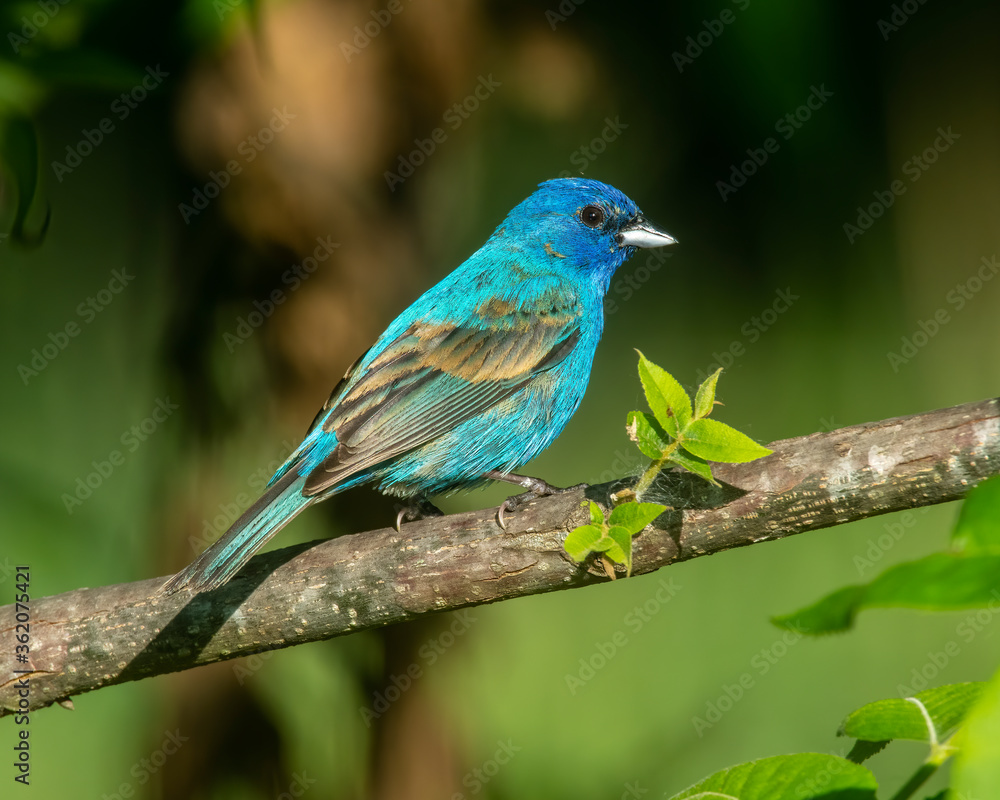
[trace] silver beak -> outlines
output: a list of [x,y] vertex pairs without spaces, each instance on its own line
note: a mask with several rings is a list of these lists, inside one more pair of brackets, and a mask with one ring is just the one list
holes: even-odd
[[652,224],[643,215],[638,214],[620,230],[617,236],[617,241],[620,246],[630,246],[640,248],[654,248],[674,244],[677,240],[666,232]]

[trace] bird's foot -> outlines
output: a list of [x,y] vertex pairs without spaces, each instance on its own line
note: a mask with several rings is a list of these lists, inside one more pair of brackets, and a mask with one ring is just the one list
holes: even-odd
[[499,526],[502,530],[507,531],[505,519],[506,513],[515,513],[519,511],[532,501],[539,498],[577,490],[584,488],[587,484],[579,484],[565,488],[555,487],[540,479],[533,477],[495,471],[489,471],[485,477],[495,480],[508,482],[524,487],[528,491],[508,498],[498,507],[496,519]]
[[417,498],[409,504],[404,506],[399,507],[394,528],[399,532],[403,522],[409,522],[434,517],[441,517],[445,514],[438,508],[425,498]]

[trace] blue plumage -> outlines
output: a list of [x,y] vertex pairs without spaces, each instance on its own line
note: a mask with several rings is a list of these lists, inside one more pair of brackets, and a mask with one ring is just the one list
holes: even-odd
[[211,589],[223,584],[279,529],[307,506],[360,483],[374,483],[380,491],[426,503],[426,496],[479,485],[488,480],[508,480],[540,492],[545,483],[511,473],[550,445],[576,410],[586,389],[595,352],[603,330],[603,303],[613,272],[639,248],[664,246],[675,240],[646,221],[630,198],[607,184],[583,178],[550,180],[511,211],[482,248],[405,310],[347,373],[316,418],[306,438],[273,477],[267,489],[220,540],[165,585],[166,591]]

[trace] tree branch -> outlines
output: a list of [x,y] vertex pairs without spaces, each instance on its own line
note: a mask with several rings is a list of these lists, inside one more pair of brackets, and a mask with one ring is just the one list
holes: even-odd
[[[592,584],[608,579],[599,563],[574,564],[561,548],[566,532],[590,519],[581,504],[586,497],[609,507],[609,493],[620,485],[599,485],[539,500],[508,518],[508,533],[500,532],[491,509],[406,524],[401,535],[388,528],[259,554],[228,584],[208,594],[158,595],[163,578],[71,592],[31,601],[29,662],[7,670],[0,684],[0,716],[19,710],[19,681],[29,677],[28,707],[32,710],[109,685],[404,621],[420,615]],[[634,573],[646,573],[678,561],[887,513],[962,498],[977,482],[1000,471],[1000,398],[775,442],[772,456],[747,464],[714,466],[721,488],[686,473],[663,474],[654,488],[672,507],[634,540]],[[9,665],[15,652],[15,606],[0,608],[0,651]]]

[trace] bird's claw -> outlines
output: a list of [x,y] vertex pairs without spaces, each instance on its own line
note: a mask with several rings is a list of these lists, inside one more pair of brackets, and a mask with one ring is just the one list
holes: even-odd
[[529,491],[508,498],[500,504],[497,510],[496,520],[500,528],[506,533],[507,527],[505,520],[505,514],[508,512],[515,513],[525,506],[532,500],[545,495],[546,494],[538,494],[533,491]]
[[421,498],[410,504],[399,508],[394,526],[397,533],[401,533],[401,523],[406,522],[417,521],[423,519],[434,517],[443,517],[444,513],[426,499]]
[[542,497],[546,497],[586,488],[587,484],[579,484],[564,488],[556,487],[538,479],[531,479],[533,483],[529,491],[509,497],[497,508],[496,520],[502,531],[507,532],[505,513],[516,513],[533,501]]

